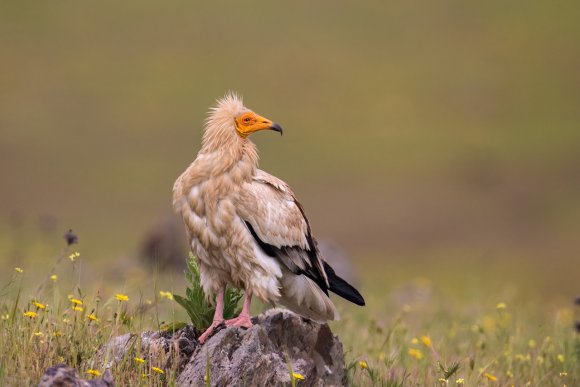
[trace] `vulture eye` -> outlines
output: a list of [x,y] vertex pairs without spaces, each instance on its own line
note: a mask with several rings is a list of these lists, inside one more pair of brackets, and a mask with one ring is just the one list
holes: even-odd
[[243,117],[243,121],[246,123],[249,123],[251,120],[251,118],[247,116],[244,118]]

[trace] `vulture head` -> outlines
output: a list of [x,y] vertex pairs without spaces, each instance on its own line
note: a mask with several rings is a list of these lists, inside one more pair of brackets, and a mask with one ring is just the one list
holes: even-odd
[[247,110],[247,111],[235,117],[235,126],[237,131],[240,136],[245,137],[253,133],[258,131],[267,129],[276,131],[282,134],[283,133],[282,129],[280,125],[269,120],[253,112],[254,111]]
[[216,106],[211,109],[210,113],[205,126],[205,133],[211,137],[214,132],[219,133],[219,136],[226,137],[234,133],[241,138],[245,138],[253,133],[264,130],[273,130],[282,134],[283,132],[281,126],[268,119],[257,114],[243,105],[242,98],[234,93],[228,93],[226,96],[218,100]]

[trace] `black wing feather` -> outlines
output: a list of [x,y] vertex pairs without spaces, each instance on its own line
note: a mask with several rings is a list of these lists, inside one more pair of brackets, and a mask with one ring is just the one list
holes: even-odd
[[[245,222],[251,234],[265,254],[278,259],[291,271],[297,275],[304,275],[314,281],[324,293],[328,296],[328,290],[358,305],[365,305],[364,297],[351,285],[336,274],[330,265],[322,259],[319,259],[319,253],[316,241],[312,236],[310,225],[302,206],[293,195],[291,195],[294,203],[298,208],[307,226],[306,236],[307,246],[307,250],[298,246],[283,246],[279,248],[269,244],[260,239],[251,224],[247,220]],[[280,188],[266,180],[258,179],[258,181],[271,187],[275,190],[280,191]],[[304,263],[305,269],[301,268],[293,261],[292,257],[296,258],[296,256]]]
[[[323,264],[323,269],[328,279],[329,287],[321,274],[310,265],[304,270],[297,266],[289,256],[297,253],[302,256],[306,251],[312,263],[313,257],[318,263],[318,255],[316,245],[309,251],[296,246],[283,246],[280,248],[269,244],[261,240],[250,223],[246,221],[246,224],[251,234],[265,254],[278,259],[291,271],[297,275],[304,275],[311,279],[328,295],[328,290],[360,306],[365,306],[365,301],[361,294],[350,284],[336,274],[334,270],[326,261],[322,260]],[[310,235],[308,239],[312,244],[316,243]]]
[[305,250],[297,246],[283,246],[279,248],[269,244],[260,239],[251,224],[247,221],[245,221],[247,227],[253,237],[264,252],[271,257],[279,259],[289,270],[298,275],[305,275],[316,283],[324,292],[327,296],[329,287],[321,273],[312,266],[309,262],[305,262],[305,269],[301,268],[292,261],[291,256],[298,254],[300,257],[304,257],[306,252],[310,262],[317,257],[316,252]]

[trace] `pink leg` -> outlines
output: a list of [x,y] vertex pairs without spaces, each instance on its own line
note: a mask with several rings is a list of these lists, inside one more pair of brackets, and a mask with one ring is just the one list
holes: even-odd
[[221,289],[216,296],[216,306],[212,324],[206,330],[199,338],[198,340],[202,345],[208,337],[213,333],[214,329],[224,321],[223,314],[223,310],[224,304],[223,299],[224,293]]
[[233,326],[238,327],[249,328],[253,325],[251,321],[250,313],[251,297],[252,297],[251,293],[248,289],[244,296],[244,302],[242,310],[239,316],[233,319],[225,321],[226,326]]

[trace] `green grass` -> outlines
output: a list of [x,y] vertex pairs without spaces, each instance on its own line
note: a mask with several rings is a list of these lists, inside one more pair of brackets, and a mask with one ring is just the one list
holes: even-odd
[[[33,284],[26,268],[13,268],[13,274],[8,282],[0,285],[0,339],[3,349],[0,353],[0,385],[36,385],[47,368],[60,363],[65,363],[77,369],[82,377],[91,379],[105,372],[104,363],[110,361],[110,354],[104,352],[101,358],[96,358],[97,350],[112,338],[130,332],[136,333],[149,329],[159,330],[164,325],[159,310],[167,310],[162,314],[171,318],[175,303],[171,301],[171,293],[161,291],[139,297],[128,296],[121,290],[109,289],[107,299],[98,291],[85,291],[92,287],[73,279],[80,278],[82,257],[75,251],[67,248],[58,256],[55,267]],[[175,370],[163,370],[166,359],[148,359],[143,363],[133,360],[135,355],[139,356],[140,343],[136,341],[134,350],[129,352],[127,357],[120,362],[114,363],[111,369],[117,385],[154,385],[174,381]],[[52,273],[61,266],[65,266],[69,279]],[[161,372],[155,371],[156,366]]]
[[[534,285],[534,276],[528,273],[529,285],[524,284],[517,276],[507,284],[479,268],[464,271],[460,277],[452,273],[452,265],[430,272],[430,278],[413,275],[414,267],[398,265],[396,271],[369,261],[366,266],[374,270],[361,273],[361,288],[367,299],[367,307],[360,308],[337,300],[343,319],[330,325],[345,345],[349,385],[405,386],[443,385],[490,386],[526,385],[537,386],[574,386],[580,381],[580,336],[573,331],[574,314],[572,300],[563,300],[553,295],[543,297],[527,290]],[[185,314],[166,292],[157,290],[156,286],[126,300],[123,288],[106,290],[106,298],[99,292],[89,291],[93,284],[73,281],[71,285],[60,277],[54,278],[51,269],[35,283],[30,283],[27,267],[14,271],[9,281],[0,287],[0,341],[4,344],[0,356],[0,385],[34,385],[49,366],[64,362],[78,369],[81,375],[88,378],[97,377],[87,372],[104,372],[103,360],[95,356],[98,349],[114,336],[151,329],[158,330],[167,321],[183,319]],[[146,358],[145,364],[135,361],[141,343],[136,343],[136,349],[110,369],[118,385],[144,385],[173,383],[177,377],[174,369],[163,369],[164,374],[154,371],[154,366],[162,369],[166,359]],[[81,268],[82,255],[77,257],[73,250],[66,249],[57,257],[55,266],[68,268],[71,278],[76,278]],[[289,383],[300,385],[300,379],[289,377]]]
[[342,321],[336,325],[336,332],[343,341],[348,352],[349,380],[355,385],[405,386],[446,385],[458,385],[462,382],[467,386],[495,385],[500,386],[550,386],[577,385],[580,380],[580,337],[573,329],[573,301],[561,303],[553,301],[545,303],[535,296],[516,294],[519,289],[512,284],[508,286],[497,286],[488,278],[483,278],[483,283],[466,285],[460,280],[450,286],[444,273],[438,273],[431,281],[423,277],[404,281],[395,287],[377,285],[368,293],[369,309],[365,311],[344,307]]
[[[200,273],[196,262],[194,256],[190,253],[185,274],[188,284],[185,297],[176,294],[172,295],[178,304],[185,309],[191,322],[199,331],[203,331],[209,327],[212,323],[215,311],[215,305],[210,304],[203,291],[200,281]],[[223,318],[227,320],[238,316],[241,311],[240,302],[243,296],[243,292],[238,289],[228,287],[224,295]]]

